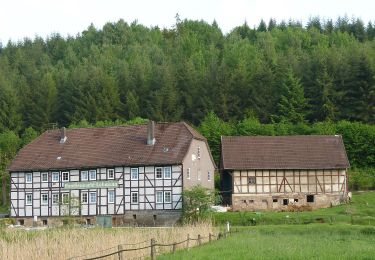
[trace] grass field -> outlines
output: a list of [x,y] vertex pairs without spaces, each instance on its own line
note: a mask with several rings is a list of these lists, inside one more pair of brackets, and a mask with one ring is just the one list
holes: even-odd
[[223,239],[192,249],[189,251],[184,250],[171,254],[161,256],[157,259],[375,259],[375,228],[357,225],[341,224],[334,225],[326,224],[309,224],[307,225],[277,225],[246,227],[242,228],[240,232],[231,234],[227,239]]
[[351,203],[330,208],[304,212],[238,212],[216,213],[212,216],[216,225],[222,225],[229,221],[232,225],[237,226],[261,225],[290,224],[331,223],[341,223],[363,225],[375,225],[375,192],[365,192],[361,193],[357,193],[353,194],[353,199]]
[[214,221],[220,226],[229,221],[237,232],[232,234],[226,239],[219,240],[187,251],[183,250],[173,254],[164,255],[157,259],[375,259],[375,192],[355,193],[352,202],[346,205],[306,212],[236,212],[214,213]]

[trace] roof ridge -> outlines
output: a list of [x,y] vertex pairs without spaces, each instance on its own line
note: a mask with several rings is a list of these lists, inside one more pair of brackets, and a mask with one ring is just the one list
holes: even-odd
[[311,135],[252,135],[234,136],[221,136],[221,138],[256,138],[267,137],[271,138],[282,137],[342,137],[342,135],[338,134],[333,134],[329,135],[323,134],[325,135],[313,134]]

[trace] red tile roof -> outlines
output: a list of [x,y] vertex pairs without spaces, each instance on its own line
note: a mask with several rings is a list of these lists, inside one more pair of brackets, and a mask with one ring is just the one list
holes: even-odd
[[205,138],[187,124],[183,122],[181,123],[159,123],[155,124],[155,135],[156,141],[155,145],[147,145],[147,125],[124,126],[100,128],[89,128],[67,129],[67,141],[60,145],[60,130],[47,131],[31,143],[21,149],[16,157],[8,168],[9,171],[24,171],[39,170],[62,169],[74,169],[83,168],[128,165],[128,166],[147,165],[180,164],[188,151],[192,139],[196,139],[205,140]]
[[222,169],[240,170],[251,169],[342,169],[350,167],[343,142],[341,136],[334,136],[312,135],[310,136],[270,136],[222,137]]

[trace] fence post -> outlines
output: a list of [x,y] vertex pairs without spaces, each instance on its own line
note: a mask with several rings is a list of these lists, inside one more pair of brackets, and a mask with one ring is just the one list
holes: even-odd
[[200,247],[201,243],[201,236],[202,235],[198,234],[198,244]]
[[189,250],[189,246],[190,236],[188,233],[187,238],[187,246],[186,244],[187,247],[188,252]]
[[209,242],[211,242],[212,238],[211,237],[211,233],[209,233]]
[[122,253],[123,248],[122,245],[118,245],[118,260],[123,260],[123,251]]
[[176,243],[174,243],[172,247],[172,250],[174,254],[176,250]]
[[150,257],[151,255],[151,260],[155,260],[155,239],[152,238],[151,241],[151,254]]

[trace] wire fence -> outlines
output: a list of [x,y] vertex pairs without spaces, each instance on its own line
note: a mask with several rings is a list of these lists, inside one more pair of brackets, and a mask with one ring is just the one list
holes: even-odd
[[[144,259],[148,257],[152,260],[156,259],[156,256],[161,254],[170,252],[174,253],[179,249],[189,249],[196,246],[200,246],[205,243],[209,243],[213,241],[218,239],[225,238],[231,233],[226,230],[224,232],[220,232],[215,235],[210,233],[206,236],[199,235],[195,238],[191,238],[189,234],[187,235],[187,239],[180,241],[173,242],[169,243],[158,243],[155,239],[147,240],[140,242],[132,244],[120,244],[116,246],[99,251],[83,255],[75,256],[68,259],[69,260],[81,260],[110,259],[116,259],[121,260],[130,259],[134,260],[139,259]],[[130,257],[126,252],[139,251],[143,251],[142,255],[135,257]],[[130,248],[135,246],[139,246],[135,248]]]

